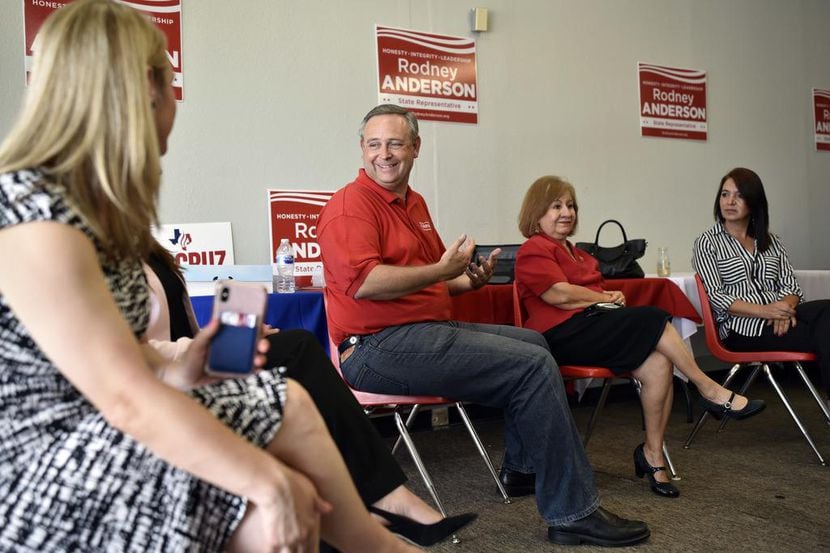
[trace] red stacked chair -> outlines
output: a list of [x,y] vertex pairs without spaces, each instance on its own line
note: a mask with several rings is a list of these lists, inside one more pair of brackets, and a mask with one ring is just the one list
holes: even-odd
[[[454,400],[438,396],[403,396],[371,393],[353,389],[344,378],[344,382],[349,388],[359,403],[368,414],[381,410],[392,411],[399,437],[393,448],[393,454],[402,439],[404,442],[429,492],[442,515],[446,517],[447,515],[430,476],[411,437],[409,430],[419,410],[424,406],[455,406],[500,492],[505,503],[511,503],[509,496],[500,481],[492,463],[462,403]],[[333,364],[342,377],[337,347],[329,337],[330,356]],[[402,412],[410,410],[405,423],[402,417]],[[457,537],[453,539],[457,544]]]
[[[574,365],[559,365],[559,370],[563,378],[572,380],[585,379],[603,379],[603,384],[597,404],[591,414],[588,425],[583,437],[583,445],[586,449],[597,420],[605,404],[613,379],[618,378],[629,379],[639,395],[641,388],[640,382],[629,373],[617,374],[605,367]],[[522,328],[527,317],[518,290],[518,282],[514,280],[513,289],[514,325]],[[663,451],[670,477],[674,480],[680,479],[671,460],[667,447],[664,442]]]
[[[827,463],[817,448],[813,440],[773,375],[769,363],[792,363],[803,381],[818,404],[828,423],[830,423],[830,413],[803,369],[800,362],[816,360],[816,356],[810,353],[781,351],[735,352],[727,349],[721,344],[716,323],[713,316],[708,296],[700,275],[695,275],[700,301],[707,347],[715,358],[733,365],[722,385],[726,388],[742,367],[751,367],[752,371],[739,392],[743,396],[761,371],[764,374],[823,466],[827,466]],[[700,416],[686,441],[684,447],[688,448],[705,421],[708,412],[704,411]],[[718,430],[722,430],[729,417],[725,417]]]

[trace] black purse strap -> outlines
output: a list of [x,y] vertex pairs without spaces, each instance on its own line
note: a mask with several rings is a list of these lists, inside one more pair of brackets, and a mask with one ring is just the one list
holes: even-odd
[[608,223],[613,223],[618,226],[622,233],[623,239],[623,243],[627,243],[627,236],[623,226],[618,220],[610,219],[603,222],[599,227],[596,234],[594,244],[599,247],[599,239],[600,233],[603,227]]

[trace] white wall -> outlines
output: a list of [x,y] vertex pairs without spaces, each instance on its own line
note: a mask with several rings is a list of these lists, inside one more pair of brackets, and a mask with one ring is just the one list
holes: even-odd
[[[490,8],[491,30],[478,36],[479,125],[422,123],[423,146],[411,184],[425,195],[445,241],[467,230],[481,243],[520,241],[514,220],[525,189],[540,174],[560,174],[576,185],[582,211],[578,240],[591,239],[598,223],[610,216],[623,220],[631,237],[646,237],[651,244],[642,265],[653,271],[658,246],[668,246],[675,271],[688,270],[693,238],[712,223],[711,210],[719,177],[735,165],[753,167],[763,178],[771,204],[773,230],[783,236],[796,267],[829,269],[830,153],[816,153],[812,142],[811,87],[830,88],[830,2],[819,0],[490,0],[483,4],[447,0],[324,1],[320,0],[183,0],[185,93],[164,165],[163,222],[232,221],[237,263],[267,263],[268,244],[265,188],[335,189],[352,179],[360,165],[356,130],[362,115],[376,103],[373,24],[468,36],[468,10],[476,5]],[[639,137],[636,61],[708,70],[709,137],[706,143]],[[0,134],[5,135],[16,113],[22,92],[22,0],[0,0]]]

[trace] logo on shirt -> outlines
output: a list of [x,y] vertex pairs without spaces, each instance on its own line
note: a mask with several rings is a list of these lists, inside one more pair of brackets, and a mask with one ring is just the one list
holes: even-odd
[[422,221],[424,222],[419,222],[419,225],[423,231],[428,232],[433,230],[429,221]]

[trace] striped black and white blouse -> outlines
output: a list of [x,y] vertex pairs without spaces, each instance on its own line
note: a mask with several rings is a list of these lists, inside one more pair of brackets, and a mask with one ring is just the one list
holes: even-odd
[[721,223],[717,223],[697,238],[694,242],[692,264],[696,272],[701,276],[710,301],[721,339],[725,338],[732,332],[751,337],[760,336],[766,323],[762,318],[733,315],[727,311],[736,299],[758,304],[768,304],[779,300],[788,295],[803,296],[784,247],[775,235],[771,234],[768,250],[760,254],[757,249],[757,242],[753,253],[748,252],[737,239],[729,234]]

